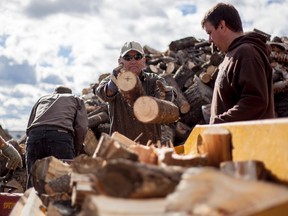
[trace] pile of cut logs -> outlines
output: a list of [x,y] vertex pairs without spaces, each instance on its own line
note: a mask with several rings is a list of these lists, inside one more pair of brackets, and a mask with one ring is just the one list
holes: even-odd
[[[10,216],[26,215],[72,215],[87,216],[91,215],[108,216],[122,216],[127,215],[140,216],[199,215],[206,216],[216,215],[220,216],[229,215],[253,215],[288,202],[288,190],[284,185],[272,183],[272,179],[270,173],[261,161],[231,161],[232,150],[231,145],[231,135],[228,130],[222,128],[212,131],[207,130],[203,135],[203,147],[198,155],[184,155],[176,154],[173,148],[165,147],[157,148],[152,145],[146,146],[139,144],[116,132],[110,136],[106,134],[102,135],[92,155],[82,154],[71,161],[59,160],[53,157],[49,157],[38,160],[33,168],[33,178],[34,188],[27,190],[14,207]],[[214,142],[209,142],[210,136],[214,136]],[[215,140],[225,140],[221,143],[215,143]],[[217,139],[216,135],[222,137]]]

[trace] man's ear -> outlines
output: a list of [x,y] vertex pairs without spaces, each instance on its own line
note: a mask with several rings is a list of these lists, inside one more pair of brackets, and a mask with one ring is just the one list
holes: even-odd
[[220,29],[225,29],[227,27],[226,24],[225,20],[221,20],[219,24]]

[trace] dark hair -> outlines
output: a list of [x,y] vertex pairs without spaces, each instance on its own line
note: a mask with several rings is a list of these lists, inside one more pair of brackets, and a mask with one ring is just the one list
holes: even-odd
[[69,93],[67,94],[72,94],[72,90],[68,87],[64,86],[57,86],[54,90],[55,93],[62,94]]
[[234,6],[230,4],[220,3],[216,5],[206,13],[204,17],[201,22],[202,28],[204,28],[204,24],[208,21],[216,28],[214,29],[218,28],[219,25],[222,20],[224,20],[226,24],[229,29],[235,32],[243,32],[242,22],[240,16],[238,12]]

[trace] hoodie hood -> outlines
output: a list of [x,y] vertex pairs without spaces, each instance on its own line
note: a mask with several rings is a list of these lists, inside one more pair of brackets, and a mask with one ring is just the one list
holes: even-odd
[[267,37],[259,33],[253,32],[248,32],[241,36],[239,37],[233,41],[229,47],[228,52],[241,45],[245,43],[245,44],[250,43],[248,44],[254,45],[255,48],[262,52],[267,56],[269,56],[271,51],[268,45],[267,43],[266,45],[267,39]]

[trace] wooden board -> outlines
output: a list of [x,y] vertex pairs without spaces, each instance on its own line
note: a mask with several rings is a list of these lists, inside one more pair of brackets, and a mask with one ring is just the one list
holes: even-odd
[[193,129],[188,138],[184,144],[184,154],[188,154],[197,152],[197,141],[204,130],[210,127],[223,127],[229,130],[232,135],[232,146],[233,144],[232,156],[234,161],[243,160],[258,160],[264,162],[267,169],[271,170],[274,175],[280,180],[288,183],[288,168],[287,164],[288,158],[288,118],[279,118],[277,119],[265,120],[247,121],[230,123],[211,125],[196,125]]

